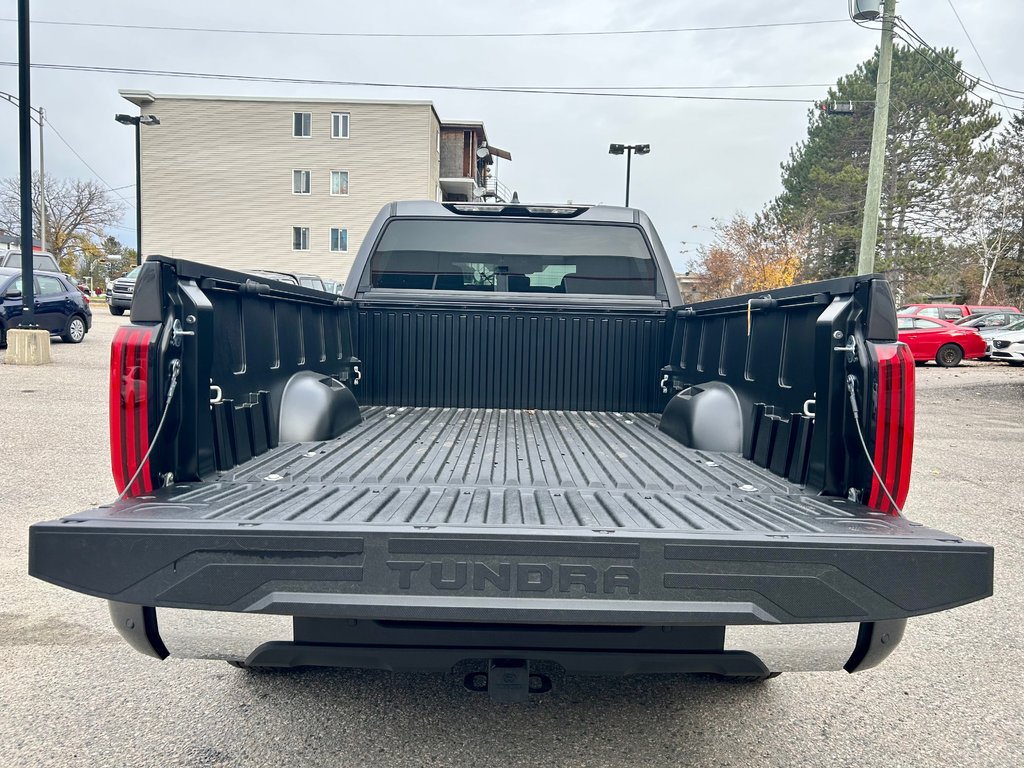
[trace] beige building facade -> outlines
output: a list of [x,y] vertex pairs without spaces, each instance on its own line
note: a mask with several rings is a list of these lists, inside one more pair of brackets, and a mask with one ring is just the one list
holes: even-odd
[[380,101],[155,95],[149,92],[122,90],[120,94],[146,114],[157,115],[160,124],[141,127],[142,165],[143,253],[173,256],[236,269],[262,269],[315,273],[326,279],[344,280],[373,218],[388,201],[403,199],[448,199],[441,183],[442,124],[430,101]]

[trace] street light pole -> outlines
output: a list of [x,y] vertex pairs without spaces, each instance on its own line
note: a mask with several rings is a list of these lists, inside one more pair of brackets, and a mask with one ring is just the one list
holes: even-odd
[[858,275],[873,273],[877,239],[882,181],[883,177],[887,136],[895,12],[896,0],[884,0],[878,73],[876,80],[876,98],[862,232],[858,261]]
[[43,143],[44,125],[44,109],[40,106],[38,110],[39,138],[39,157],[40,179],[40,233],[41,251],[46,252],[47,248],[46,231],[46,209],[45,180]]
[[142,205],[141,168],[141,122],[137,118],[134,123],[135,139],[135,160],[136,182],[136,230],[137,236],[136,259],[136,264],[141,266],[142,260]]
[[626,151],[627,160],[626,177],[625,200],[625,206],[628,208],[629,204],[630,182],[631,178],[631,160],[633,147],[629,146]]
[[137,266],[142,264],[142,197],[141,174],[141,125],[159,125],[161,121],[154,115],[140,115],[136,116],[123,114],[116,114],[114,120],[125,125],[133,125],[135,130],[135,160],[136,182],[136,231],[137,237],[136,258]]
[[34,313],[33,236],[33,218],[31,192],[31,116],[30,35],[29,0],[18,0],[19,82],[18,102],[19,112],[19,143],[21,238],[22,276],[22,315],[18,325],[31,328],[35,326]]
[[626,174],[625,207],[629,206],[631,174],[631,157],[634,152],[638,155],[644,155],[650,153],[650,144],[644,144],[626,145],[622,144],[610,144],[608,153],[617,155],[626,154],[627,160]]

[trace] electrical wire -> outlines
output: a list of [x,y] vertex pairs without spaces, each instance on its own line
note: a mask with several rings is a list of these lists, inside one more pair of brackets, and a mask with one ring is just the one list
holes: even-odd
[[[1024,90],[1015,89],[992,82],[969,72],[960,65],[959,74],[968,79],[977,83],[981,87],[994,93],[1012,98],[1024,98]],[[935,56],[945,61],[941,53],[932,46],[902,17],[897,17],[897,27],[911,36],[918,45],[925,48]],[[901,35],[901,39],[911,45],[911,42]],[[974,93],[980,98],[992,101],[984,96]]]
[[57,137],[85,166],[101,182],[123,202],[134,210],[135,206],[123,197],[118,190],[111,186],[84,158],[64,137],[58,130],[51,120],[47,117],[46,125]]
[[[597,37],[743,30],[785,27],[794,27],[846,23],[846,19],[830,19],[726,25],[698,27],[680,27],[647,29],[529,32],[443,33],[355,32],[250,29],[109,23],[32,19],[32,25],[43,25],[110,29],[253,35],[334,38],[460,39],[497,38]],[[0,22],[17,22],[15,18],[3,17]]]
[[899,515],[903,514],[901,507],[894,499],[881,476],[867,447],[866,442],[860,423],[860,414],[856,399],[856,379],[852,374],[847,377],[847,389],[849,393],[849,401],[853,416],[853,420],[859,440],[869,465],[883,492]]
[[[949,6],[959,24],[987,76],[992,80],[994,80],[978,49],[960,16],[951,0],[947,0]],[[1005,101],[1001,98],[1004,107],[1006,107]]]
[[176,358],[171,361],[171,367],[172,375],[163,411],[155,432],[148,448],[138,465],[137,469],[121,492],[114,501],[121,501],[131,489],[146,465],[159,437],[166,420],[173,397],[176,389],[181,368],[181,360]]
[[[449,85],[332,80],[305,78],[245,75],[167,70],[156,70],[125,67],[106,67],[87,65],[32,63],[32,69],[87,72],[97,73],[242,82],[253,82],[329,86],[419,89],[429,90],[581,96],[646,99],[709,101],[816,104],[820,100],[801,98],[647,93],[628,93],[609,91],[588,91],[552,88],[537,88],[502,86]],[[0,61],[0,66],[15,67],[18,62]]]

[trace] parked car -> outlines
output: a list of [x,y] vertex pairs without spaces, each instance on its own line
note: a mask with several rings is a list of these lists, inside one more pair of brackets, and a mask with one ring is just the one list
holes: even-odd
[[992,338],[990,342],[990,359],[1004,361],[1017,366],[1024,365],[1024,320],[1005,328],[1002,333]]
[[[28,567],[34,577],[108,601],[114,626],[134,649],[158,659],[179,656],[218,659],[245,668],[315,665],[446,671],[466,659],[475,664],[466,686],[509,702],[527,700],[534,661],[554,662],[575,673],[701,672],[749,680],[802,669],[859,671],[879,664],[900,642],[908,619],[991,596],[993,548],[911,523],[900,512],[909,487],[913,447],[914,365],[906,346],[897,342],[895,307],[884,277],[856,276],[683,306],[669,256],[644,212],[620,207],[467,205],[419,201],[388,204],[374,222],[357,256],[341,302],[310,290],[249,291],[244,273],[155,255],[143,267],[130,324],[116,330],[111,353],[110,443],[113,473],[124,500],[30,527]],[[171,681],[189,673],[182,665],[156,672]],[[837,340],[847,340],[854,353],[836,354]]]
[[933,360],[942,367],[955,367],[964,359],[978,359],[986,355],[986,343],[977,330],[972,328],[963,328],[953,323],[928,317],[908,315],[899,315],[897,319],[899,340],[909,346],[915,361],[922,362]]
[[997,336],[1005,332],[1014,324],[1024,320],[1024,313],[1002,311],[975,315],[956,321],[956,326],[975,328],[986,341],[986,356],[990,356],[992,349],[992,340]]
[[[59,265],[53,255],[46,252],[33,252],[33,271],[61,272]],[[21,251],[16,249],[12,249],[4,251],[0,251],[0,267],[8,267],[20,271],[21,267]]]
[[[70,281],[61,273],[39,271],[34,274],[35,320],[39,327],[69,343],[80,343],[91,327],[92,315],[88,298]],[[22,312],[22,292],[23,286],[21,269],[0,266],[0,346],[5,346],[7,331],[18,325]]]
[[963,327],[972,327],[979,330],[1003,328],[1024,319],[1024,313],[1017,311],[1001,310],[1003,311],[985,312],[971,315],[954,321],[956,325]]
[[311,288],[322,291],[326,291],[324,281],[318,276],[314,274],[286,272],[274,270],[252,270],[251,273],[290,284]]
[[125,310],[130,310],[134,294],[135,283],[142,266],[136,266],[124,276],[116,279],[112,282],[108,291],[108,307],[111,314],[120,316],[124,314]]
[[902,307],[898,310],[898,314],[930,317],[943,320],[952,321],[978,314],[999,311],[1007,311],[1020,314],[1020,310],[1014,307],[1004,306],[963,305],[955,304],[916,304]]

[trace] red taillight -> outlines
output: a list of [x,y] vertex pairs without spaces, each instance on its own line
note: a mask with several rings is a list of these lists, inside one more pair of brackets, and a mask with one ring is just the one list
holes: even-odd
[[90,301],[89,296],[83,293],[83,298],[85,302],[85,305],[88,306],[90,305]]
[[[112,344],[109,389],[109,418],[112,470],[117,492],[122,492],[138,468],[138,463],[149,447],[148,380],[149,360],[149,346],[152,333],[151,329],[134,326],[125,326],[117,330]],[[127,495],[132,496],[152,490],[152,481],[148,464],[139,474]]]
[[[873,459],[878,472],[885,481],[885,487],[901,509],[908,494],[912,462],[914,423],[914,360],[909,348],[902,343],[876,345],[878,364],[875,412],[877,416],[874,440]],[[898,513],[880,486],[877,478],[873,477],[868,503],[871,508],[894,514]]]

